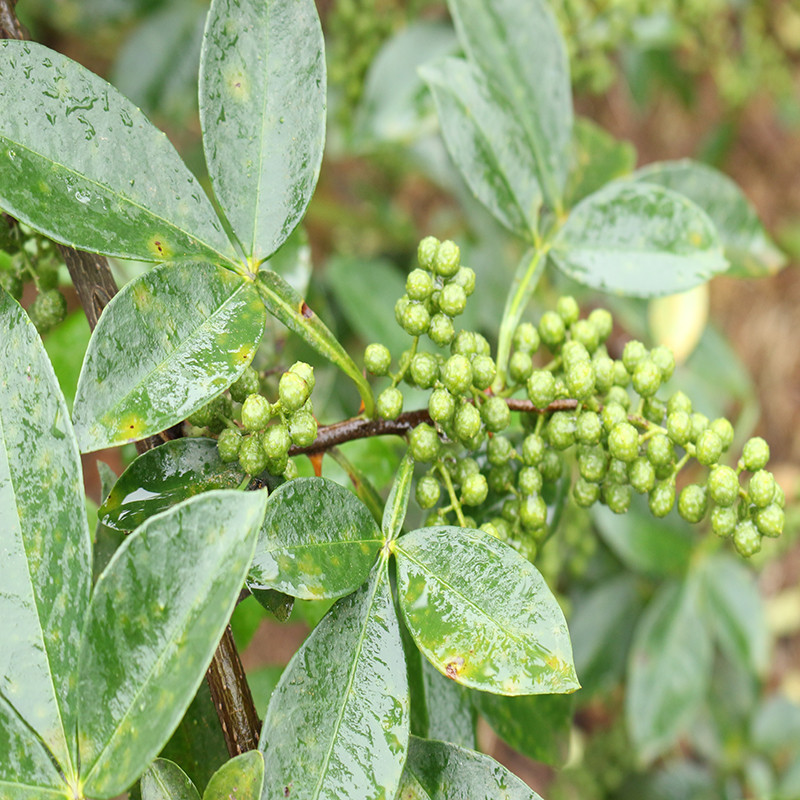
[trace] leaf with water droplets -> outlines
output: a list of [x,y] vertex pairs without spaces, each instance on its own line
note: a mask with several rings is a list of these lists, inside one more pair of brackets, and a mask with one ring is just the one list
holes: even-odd
[[179,422],[211,400],[233,382],[249,364],[262,337],[267,316],[253,284],[215,265],[199,264],[164,264],[128,283],[107,305],[93,334],[80,377],[72,416],[82,453],[147,438]]
[[163,133],[154,128],[141,112],[108,83],[65,56],[36,43],[6,40],[0,45],[0,207],[55,240],[88,251],[145,261],[208,260],[237,268],[235,253],[205,193]]
[[585,198],[572,211],[556,237],[550,255],[555,265],[579,283],[609,292],[645,297],[676,293],[697,285],[726,270],[728,265],[714,224],[701,208],[682,195],[657,185],[620,180]]
[[150,766],[141,778],[140,789],[142,800],[200,800],[200,796],[196,788],[190,779],[177,764],[167,759],[158,758]]
[[427,740],[411,736],[408,755],[397,800],[541,800],[540,796],[534,792],[504,767],[489,756],[458,746],[444,742]]
[[199,98],[204,150],[215,193],[246,253],[257,263],[270,256],[287,238],[302,217],[316,185],[324,147],[326,102],[326,81],[323,37],[313,0],[213,0],[208,16],[201,59]]
[[86,519],[80,460],[65,402],[37,332],[24,311],[10,296],[0,289],[0,508],[0,644],[0,692],[29,729],[33,741],[39,736],[69,779],[76,775],[75,748],[76,703],[72,691],[77,675],[75,644],[79,639],[89,602],[91,582],[91,541]]
[[266,502],[266,492],[210,491],[150,519],[126,539],[98,581],[89,610],[80,651],[80,679],[78,687],[80,764],[87,795],[108,798],[123,791],[138,777],[169,738],[193,698],[234,607],[251,559]]
[[417,529],[394,542],[398,568],[398,595],[405,622],[420,649],[441,673],[466,686],[505,695],[571,692],[579,688],[574,669],[569,635],[563,613],[538,570],[509,546],[483,531],[447,526]]
[[255,750],[247,752],[228,761],[213,775],[203,795],[203,800],[260,800],[264,781],[264,759],[260,751]]
[[353,594],[338,601],[290,661],[270,701],[259,747],[265,758],[265,782],[262,800],[287,797],[297,800],[340,800],[344,798],[376,800],[395,797],[403,767],[409,733],[409,702],[406,670],[398,623],[390,591],[386,559],[378,562],[369,582]]
[[366,579],[384,539],[367,507],[350,492],[331,480],[320,478],[299,478],[283,484],[270,495],[253,562],[247,582],[257,588],[273,588],[297,598],[312,599],[340,597],[357,589]]
[[397,470],[393,484],[385,505],[382,523],[382,530],[384,537],[388,540],[393,539],[400,535],[407,511],[411,488],[414,466],[414,460],[409,450],[407,451]]
[[138,456],[116,481],[98,513],[102,523],[116,530],[132,531],[150,517],[188,498],[213,489],[236,489],[247,476],[237,462],[225,463],[220,459],[216,440],[208,438],[182,438],[169,441]]

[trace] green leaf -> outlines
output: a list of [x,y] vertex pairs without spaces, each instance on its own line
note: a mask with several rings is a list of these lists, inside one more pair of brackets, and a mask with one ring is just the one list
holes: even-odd
[[727,258],[731,262],[730,274],[745,277],[758,277],[773,274],[783,267],[787,261],[785,254],[779,250],[764,229],[753,206],[733,180],[714,168],[690,159],[676,161],[656,162],[636,171],[632,177],[637,181],[660,185],[686,196],[706,212],[716,227]]
[[0,691],[24,721],[47,746],[69,780],[74,778],[77,770],[75,732],[77,712],[73,689],[77,675],[76,649],[87,612],[91,583],[91,540],[87,524],[80,460],[64,399],[35,328],[22,308],[0,289],[0,447],[0,586]]
[[365,414],[371,417],[374,407],[374,403],[371,388],[360,370],[347,352],[331,332],[305,302],[303,298],[277,273],[267,270],[261,270],[258,275],[257,286],[267,310],[288,328],[345,373],[355,382],[362,400]]
[[421,658],[422,677],[425,691],[424,696],[427,709],[427,738],[444,741],[464,747],[473,748],[477,747],[475,727],[476,718],[469,699],[469,692],[464,687],[442,675],[426,658]]
[[602,688],[612,688],[621,680],[627,663],[632,634],[642,607],[642,602],[634,575],[623,573],[605,581],[577,599],[574,613],[570,620],[570,628],[576,671],[581,680],[583,692],[590,693]]
[[143,439],[180,422],[236,380],[250,362],[261,339],[267,317],[253,284],[215,265],[199,264],[164,264],[128,283],[105,309],[91,339],[78,386],[72,415],[82,453]]
[[469,57],[504,94],[512,107],[518,109],[519,119],[526,131],[534,153],[540,184],[550,207],[559,207],[568,167],[573,118],[570,78],[566,48],[553,14],[544,0],[527,0],[523,3],[512,0],[449,0],[448,4],[460,39]]
[[237,463],[224,464],[219,457],[216,440],[208,438],[183,438],[169,441],[138,456],[117,480],[99,511],[100,518],[103,524],[120,531],[132,531],[150,517],[188,498],[213,489],[236,489],[247,476]]
[[369,510],[353,494],[334,482],[323,478],[298,478],[283,484],[270,495],[253,562],[247,582],[257,588],[273,588],[299,598],[312,599],[340,597],[357,589],[366,579],[384,540]]
[[4,754],[0,762],[0,791],[4,800],[64,800],[67,789],[55,766],[52,753],[0,691],[0,753]]
[[168,739],[191,702],[234,607],[252,556],[266,501],[266,492],[215,491],[193,498],[149,520],[128,537],[96,584],[80,650],[80,681],[78,686],[80,763],[86,794],[107,798],[124,791],[146,767]]
[[154,761],[141,778],[141,800],[200,800],[200,796],[196,788],[190,779],[177,764],[169,760],[159,758]]
[[575,121],[572,145],[571,165],[565,194],[567,207],[571,207],[584,198],[599,190],[612,181],[632,172],[636,164],[636,149],[630,142],[618,140],[590,119],[578,116]]
[[[327,453],[344,471],[351,482],[353,491],[369,510],[376,522],[381,525],[385,508],[383,500],[370,479],[366,473],[370,471],[369,459],[359,459],[358,466],[345,456],[340,447],[331,448]],[[374,444],[378,444],[380,439],[374,438],[370,440],[360,440]],[[358,439],[352,443],[358,443]]]
[[407,800],[541,800],[540,796],[534,792],[519,779],[491,757],[448,743],[421,739],[412,735],[398,799]]
[[260,589],[253,587],[249,587],[252,594],[259,604],[268,611],[280,622],[287,622],[291,615],[294,604],[294,597],[273,589]]
[[728,657],[736,661],[753,675],[763,675],[767,668],[769,655],[769,635],[764,606],[753,573],[734,556],[724,553],[718,553],[700,561],[695,567],[695,578],[699,581],[700,603],[701,613],[710,633]]
[[681,194],[653,184],[618,181],[582,200],[572,211],[556,237],[550,254],[555,264],[569,276],[580,283],[609,292],[646,297],[681,292],[710,279],[714,274],[725,271],[727,265],[715,226],[703,210]]
[[391,597],[386,560],[380,561],[369,582],[353,594],[338,601],[290,661],[271,699],[259,746],[265,757],[265,784],[262,800],[284,797],[305,800],[352,798],[371,800],[396,797],[408,741],[409,713],[408,685],[398,622]]
[[405,622],[420,649],[441,673],[466,686],[505,695],[572,692],[579,687],[574,670],[568,632],[562,611],[537,569],[510,547],[483,531],[444,526],[416,530],[394,542],[398,568],[398,594]]
[[542,191],[538,180],[535,150],[514,106],[503,93],[477,66],[462,59],[446,58],[421,68],[419,72],[430,88],[434,97],[444,139],[451,157],[474,194],[503,225],[524,239],[530,241],[536,228],[538,214],[542,201]]
[[711,678],[712,656],[711,642],[701,620],[695,591],[690,581],[681,584],[669,583],[662,586],[644,612],[635,630],[628,672],[628,689],[625,697],[627,725],[633,743],[642,762],[648,763],[669,749],[693,721],[701,705]]
[[393,484],[385,505],[382,523],[382,532],[385,540],[393,540],[400,535],[407,511],[413,476],[414,460],[408,450],[399,467]]
[[203,795],[203,800],[260,800],[264,779],[264,758],[258,750],[244,753],[230,760],[217,771],[211,779]]
[[685,573],[689,566],[693,551],[694,537],[689,526],[674,513],[664,519],[657,519],[651,515],[643,498],[634,498],[631,508],[625,515],[616,514],[606,507],[596,506],[592,511],[592,516],[600,536],[612,551],[628,568],[647,575],[660,576],[679,576]]
[[5,110],[0,121],[0,206],[15,217],[57,241],[82,249],[142,261],[211,260],[238,269],[233,250],[206,196],[163,133],[154,128],[139,110],[105,81],[68,58],[34,42],[0,41],[0,102]]
[[287,238],[302,217],[316,185],[324,146],[326,110],[326,79],[323,37],[313,0],[214,0],[209,11],[201,59],[199,96],[204,148],[210,176],[218,199],[247,255],[257,264],[272,254]]
[[572,696],[560,695],[509,697],[482,692],[472,692],[472,699],[477,709],[501,739],[516,750],[531,759],[551,765],[563,765],[568,753],[569,737],[574,703]]

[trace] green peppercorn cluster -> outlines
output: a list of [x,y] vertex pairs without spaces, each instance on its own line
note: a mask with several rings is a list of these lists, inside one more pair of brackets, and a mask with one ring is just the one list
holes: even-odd
[[282,374],[278,384],[278,399],[272,403],[261,393],[261,378],[254,368],[248,367],[230,388],[189,417],[187,422],[196,427],[218,435],[217,445],[221,461],[226,463],[239,462],[243,470],[251,475],[258,475],[266,470],[272,475],[284,475],[287,479],[297,476],[296,466],[289,459],[290,446],[308,447],[316,440],[318,427],[310,397],[316,383],[313,368],[304,362],[296,362],[290,369]]
[[[394,420],[403,410],[402,383],[429,390],[429,421],[418,425],[407,435],[411,455],[427,469],[415,485],[418,506],[430,511],[427,523],[479,527],[506,541],[532,560],[550,530],[550,506],[563,479],[575,474],[571,495],[578,506],[587,508],[599,502],[620,515],[629,509],[634,493],[646,495],[652,515],[663,518],[675,507],[684,519],[697,524],[708,517],[715,533],[732,537],[736,549],[747,557],[759,549],[762,536],[779,536],[783,526],[783,495],[766,466],[769,451],[762,439],[750,440],[736,470],[721,463],[735,436],[731,423],[725,418],[711,420],[696,410],[683,392],[660,396],[676,365],[671,350],[660,346],[649,350],[641,341],[628,341],[619,358],[611,358],[605,344],[615,324],[609,311],[597,308],[582,318],[577,302],[569,296],[559,298],[554,310],[544,312],[536,325],[523,321],[514,332],[505,377],[501,380],[488,342],[481,334],[454,327],[476,285],[473,271],[462,265],[456,243],[428,237],[419,244],[416,267],[410,273],[394,312],[398,323],[412,338],[411,347],[399,357],[394,372],[392,355],[383,344],[369,344],[364,355],[367,371],[392,381],[378,396],[377,414]],[[678,473],[692,460],[708,470],[707,481],[686,486],[676,498]],[[520,410],[520,425],[512,425],[511,399]],[[746,488],[739,485],[744,470],[752,473]],[[433,353],[422,349],[433,344]]]
[[67,309],[66,300],[58,288],[60,259],[53,243],[25,226],[15,222],[0,213],[0,286],[18,301],[22,298],[25,283],[32,280],[37,290],[37,296],[26,311],[40,333],[45,333],[64,320]]

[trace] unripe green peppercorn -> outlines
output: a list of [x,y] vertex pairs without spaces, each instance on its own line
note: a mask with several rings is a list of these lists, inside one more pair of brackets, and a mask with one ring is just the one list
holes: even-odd
[[663,481],[656,484],[649,494],[648,503],[651,512],[655,517],[660,518],[666,517],[674,505],[675,499],[675,484],[671,481]]
[[517,487],[520,493],[524,495],[530,495],[537,494],[541,491],[543,480],[541,473],[534,467],[524,467],[519,472],[517,478]]
[[654,397],[650,397],[645,400],[643,408],[643,416],[648,420],[660,426],[664,419],[666,408],[666,403]]
[[528,322],[522,322],[516,329],[512,338],[512,343],[515,350],[531,354],[537,351],[540,344],[540,340],[538,332],[534,326]]
[[602,497],[603,501],[611,511],[617,514],[624,514],[629,510],[631,502],[631,486],[607,481],[602,484]]
[[384,376],[388,374],[391,364],[391,355],[388,349],[385,345],[377,343],[371,343],[365,348],[364,360],[365,368],[371,373],[378,376]]
[[[279,423],[267,428],[262,435],[261,442],[265,453],[268,459],[272,461],[280,461],[288,451],[291,445],[291,438],[286,425]],[[279,470],[282,474],[283,469]]]
[[470,358],[477,354],[477,344],[475,335],[472,331],[462,330],[456,334],[450,347],[451,354],[459,354]]
[[775,491],[775,481],[772,473],[762,469],[757,471],[751,476],[748,487],[748,495],[751,502],[758,508],[764,508],[773,502]]
[[433,391],[429,399],[428,410],[431,417],[435,422],[444,423],[448,422],[452,418],[455,411],[455,402],[452,395],[445,389],[441,388]]
[[299,471],[297,466],[295,462],[291,459],[287,459],[287,465],[284,471],[283,476],[286,481],[293,480],[299,476]]
[[505,430],[510,425],[510,411],[507,404],[503,398],[497,397],[489,397],[483,404],[481,408],[481,415],[488,431],[495,433]]
[[504,501],[501,512],[502,517],[507,521],[513,525],[519,518],[519,508],[520,504],[518,500],[514,498],[509,498]]
[[685,393],[681,391],[677,391],[669,398],[667,406],[667,411],[668,415],[678,412],[683,412],[690,416],[693,412],[692,404],[691,401]]
[[533,367],[531,358],[529,354],[521,351],[515,351],[510,358],[508,372],[512,381],[517,384],[524,383],[531,375],[533,371]]
[[621,360],[614,361],[614,384],[623,388],[628,386],[631,380],[630,375]]
[[571,296],[562,296],[558,298],[556,305],[556,311],[567,327],[572,325],[578,318],[580,312],[579,307],[575,299]]
[[551,350],[557,349],[563,342],[565,337],[565,327],[564,322],[561,316],[555,312],[549,311],[543,314],[540,320],[538,330],[540,338]]
[[708,490],[712,500],[718,505],[722,507],[729,507],[734,505],[739,496],[739,480],[737,474],[731,467],[724,466],[715,466],[710,473],[708,480]]
[[417,251],[418,264],[426,269],[430,270],[433,268],[434,262],[440,243],[436,237],[432,236],[427,236],[420,241]]
[[755,472],[764,468],[768,462],[770,454],[769,446],[763,438],[759,437],[753,437],[747,441],[743,449],[742,458],[743,465],[748,471]]
[[395,318],[397,323],[402,326],[405,312],[411,302],[406,294],[396,301],[394,309]]
[[479,473],[469,476],[462,485],[461,494],[461,501],[464,505],[471,506],[476,506],[480,505],[485,501],[488,494],[488,486],[487,481],[484,475]]
[[720,457],[723,449],[721,440],[713,430],[708,428],[699,435],[696,444],[696,457],[698,462],[706,466],[711,466],[718,463]]
[[492,383],[496,374],[496,366],[494,361],[490,356],[484,355],[476,355],[472,360],[471,364],[473,372],[473,383],[479,390],[483,390],[489,387]]
[[669,437],[672,441],[679,445],[683,445],[687,443],[691,437],[692,427],[690,415],[684,411],[676,411],[668,414],[667,419],[667,429]]
[[547,424],[546,431],[548,440],[552,446],[559,450],[565,450],[574,443],[576,422],[573,414],[563,411],[558,411],[553,414]]
[[417,302],[410,302],[403,312],[401,324],[402,328],[411,336],[418,336],[422,335],[428,331],[430,324],[430,315],[424,304]]
[[292,442],[299,447],[308,447],[313,443],[317,436],[318,426],[316,421],[312,414],[301,410],[293,415],[289,423],[289,432]]
[[442,290],[439,300],[439,307],[442,312],[451,318],[460,315],[465,310],[466,304],[466,294],[464,290],[460,285],[453,283],[448,283]]
[[539,467],[544,480],[552,483],[556,481],[561,477],[563,470],[563,463],[558,453],[551,449],[546,449]]
[[446,240],[441,243],[437,249],[433,265],[433,270],[439,275],[443,277],[453,277],[457,272],[460,265],[460,249],[452,240]]
[[259,431],[266,427],[271,415],[269,402],[261,395],[257,394],[252,394],[247,396],[242,406],[241,413],[241,419],[243,427],[247,431]]
[[535,370],[527,380],[527,393],[529,398],[535,407],[542,409],[546,408],[555,398],[555,379],[551,372],[544,370]]
[[279,399],[281,406],[286,413],[290,414],[300,409],[308,399],[311,393],[310,387],[306,381],[295,372],[286,372],[281,376],[278,389]]
[[476,332],[473,334],[476,348],[476,355],[481,356],[491,356],[491,347],[485,337],[479,333]]
[[260,379],[258,373],[249,365],[237,380],[230,386],[230,393],[233,400],[242,404],[249,395],[258,393],[260,386]]
[[660,345],[651,350],[650,357],[661,372],[662,382],[668,381],[673,374],[675,366],[675,361],[674,356],[671,350],[663,345]]
[[428,298],[434,289],[434,285],[432,277],[427,271],[418,268],[411,271],[407,277],[406,282],[406,293],[411,300],[422,301]]
[[455,335],[453,324],[450,318],[441,313],[436,313],[431,319],[428,335],[432,342],[441,347],[445,347],[451,343]]
[[441,372],[442,381],[447,389],[453,394],[457,395],[467,393],[472,383],[472,368],[468,358],[459,354],[450,357],[445,363]]
[[524,463],[529,466],[534,466],[540,463],[543,457],[545,450],[545,443],[541,436],[537,434],[530,434],[523,440],[522,453]]
[[395,387],[389,387],[379,394],[377,399],[376,408],[378,415],[384,419],[396,419],[402,411],[403,403],[403,397],[400,391]]
[[475,272],[470,268],[461,266],[458,270],[456,274],[452,279],[452,282],[462,287],[467,297],[473,294],[475,288],[476,280]]
[[730,507],[715,507],[712,512],[711,517],[711,523],[713,532],[720,537],[727,537],[733,534],[738,521],[738,516],[735,509]]
[[48,289],[39,293],[28,309],[28,315],[40,333],[45,333],[63,321],[66,316],[67,306],[66,300],[58,289]]
[[753,522],[749,520],[738,522],[734,531],[733,536],[734,545],[738,553],[745,557],[750,557],[756,553],[761,549],[761,536]]
[[589,361],[573,364],[566,373],[565,379],[568,391],[571,396],[579,400],[584,400],[590,397],[594,393],[595,385],[595,381],[594,370]]
[[412,359],[410,365],[410,374],[415,384],[420,387],[426,389],[431,387],[438,378],[439,372],[438,364],[436,359],[431,353],[417,353]]
[[478,463],[474,458],[468,457],[458,460],[450,471],[454,479],[457,484],[463,484],[470,475],[478,474],[480,471],[480,467]]
[[470,439],[476,435],[480,429],[481,419],[479,411],[471,403],[463,403],[455,412],[453,427],[456,437],[463,442]]
[[644,358],[638,363],[632,375],[632,381],[634,389],[641,397],[650,397],[656,394],[661,384],[661,372],[654,362],[648,358]]
[[16,275],[10,272],[4,272],[0,272],[0,288],[4,289],[10,295],[16,300],[19,301],[23,295],[24,287],[23,281]]
[[627,390],[619,386],[612,386],[606,395],[605,402],[606,405],[614,403],[617,404],[627,411],[630,408],[631,400]]
[[655,434],[649,440],[647,446],[647,457],[654,466],[665,466],[671,464],[674,458],[674,451],[673,446],[668,437],[663,434]]
[[605,476],[608,468],[607,459],[603,450],[600,446],[581,452],[578,457],[578,465],[580,474],[583,479],[592,483],[599,483]]
[[624,485],[629,482],[628,474],[629,463],[613,457],[608,462],[606,477],[606,482]]
[[424,509],[432,508],[439,500],[441,491],[439,483],[433,476],[427,475],[420,478],[416,485],[415,492],[416,499],[419,506]]
[[536,529],[546,524],[547,518],[547,507],[543,499],[538,494],[524,496],[521,500],[519,506],[519,517],[522,524],[526,529]]
[[505,495],[510,491],[514,483],[514,470],[510,463],[493,466],[489,471],[487,478],[489,486],[493,492],[499,495]]
[[479,529],[480,530],[487,533],[492,536],[499,539],[501,538],[501,534],[495,525],[491,522],[486,522],[481,525]]
[[646,359],[648,355],[647,349],[642,342],[635,340],[628,341],[623,349],[622,361],[626,370],[630,375],[634,374],[635,370],[639,363]]
[[695,411],[691,416],[692,429],[690,439],[692,442],[696,442],[700,436],[709,426],[709,418],[703,414]]
[[214,409],[213,402],[208,403],[187,417],[187,421],[191,425],[202,428],[210,425],[214,416]]
[[600,340],[596,327],[587,319],[578,319],[570,328],[571,335],[574,341],[583,345],[590,354],[595,352],[600,344]]
[[613,318],[610,312],[605,309],[599,308],[593,310],[589,315],[588,320],[594,327],[597,333],[600,342],[607,340],[611,333],[613,328]]
[[254,475],[260,474],[266,468],[268,459],[262,447],[260,437],[252,434],[244,437],[241,443],[239,451],[239,461],[242,468],[247,474]]
[[760,533],[764,536],[772,538],[776,538],[781,535],[784,526],[785,518],[784,512],[779,505],[773,503],[763,508],[759,509],[756,513],[755,518],[755,523]]
[[595,375],[595,387],[598,393],[604,394],[610,390],[614,384],[614,361],[607,356],[595,356],[593,363]]
[[288,467],[289,460],[288,457],[288,453],[285,452],[273,458],[268,458],[266,468],[270,474],[276,476],[284,474]]
[[629,481],[634,490],[642,494],[650,492],[655,485],[656,479],[654,467],[645,457],[639,457],[629,464],[628,475]]
[[616,425],[627,421],[627,412],[623,406],[616,402],[610,401],[605,404],[601,413],[602,423],[604,428],[609,434]]
[[316,380],[313,367],[307,363],[302,361],[297,361],[290,367],[289,371],[297,375],[305,381],[308,386],[309,392],[310,393],[314,390]]
[[437,457],[439,452],[440,444],[438,435],[435,429],[425,423],[422,423],[413,429],[409,435],[409,444],[412,456],[417,461],[424,463],[434,461]]
[[711,422],[710,428],[719,438],[722,445],[723,451],[727,451],[733,442],[734,436],[734,430],[730,421],[723,417],[719,417]]
[[227,428],[221,432],[217,441],[217,446],[220,459],[223,463],[232,463],[238,459],[239,451],[242,440],[242,436],[238,429]]
[[596,483],[590,482],[581,477],[575,482],[572,492],[573,497],[577,505],[584,508],[588,508],[598,501],[600,496],[600,486]]
[[590,411],[583,411],[578,417],[576,427],[576,437],[578,441],[584,444],[596,444],[600,441],[602,434],[602,424],[599,416],[596,412]]
[[690,484],[682,490],[678,499],[678,512],[687,522],[694,523],[700,522],[705,515],[707,508],[707,498],[705,488],[696,484]]
[[513,446],[507,438],[499,435],[491,437],[487,446],[487,459],[490,464],[495,465],[505,464],[511,458],[513,451]]

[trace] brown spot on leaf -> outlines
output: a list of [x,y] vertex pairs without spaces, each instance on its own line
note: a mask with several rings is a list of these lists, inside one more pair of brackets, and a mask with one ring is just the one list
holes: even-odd
[[312,317],[314,313],[310,307],[309,307],[305,301],[303,301],[300,306],[300,312],[303,317],[307,319]]
[[464,666],[465,662],[464,657],[457,657],[449,661],[445,666],[445,672],[448,677],[452,679],[457,678]]

